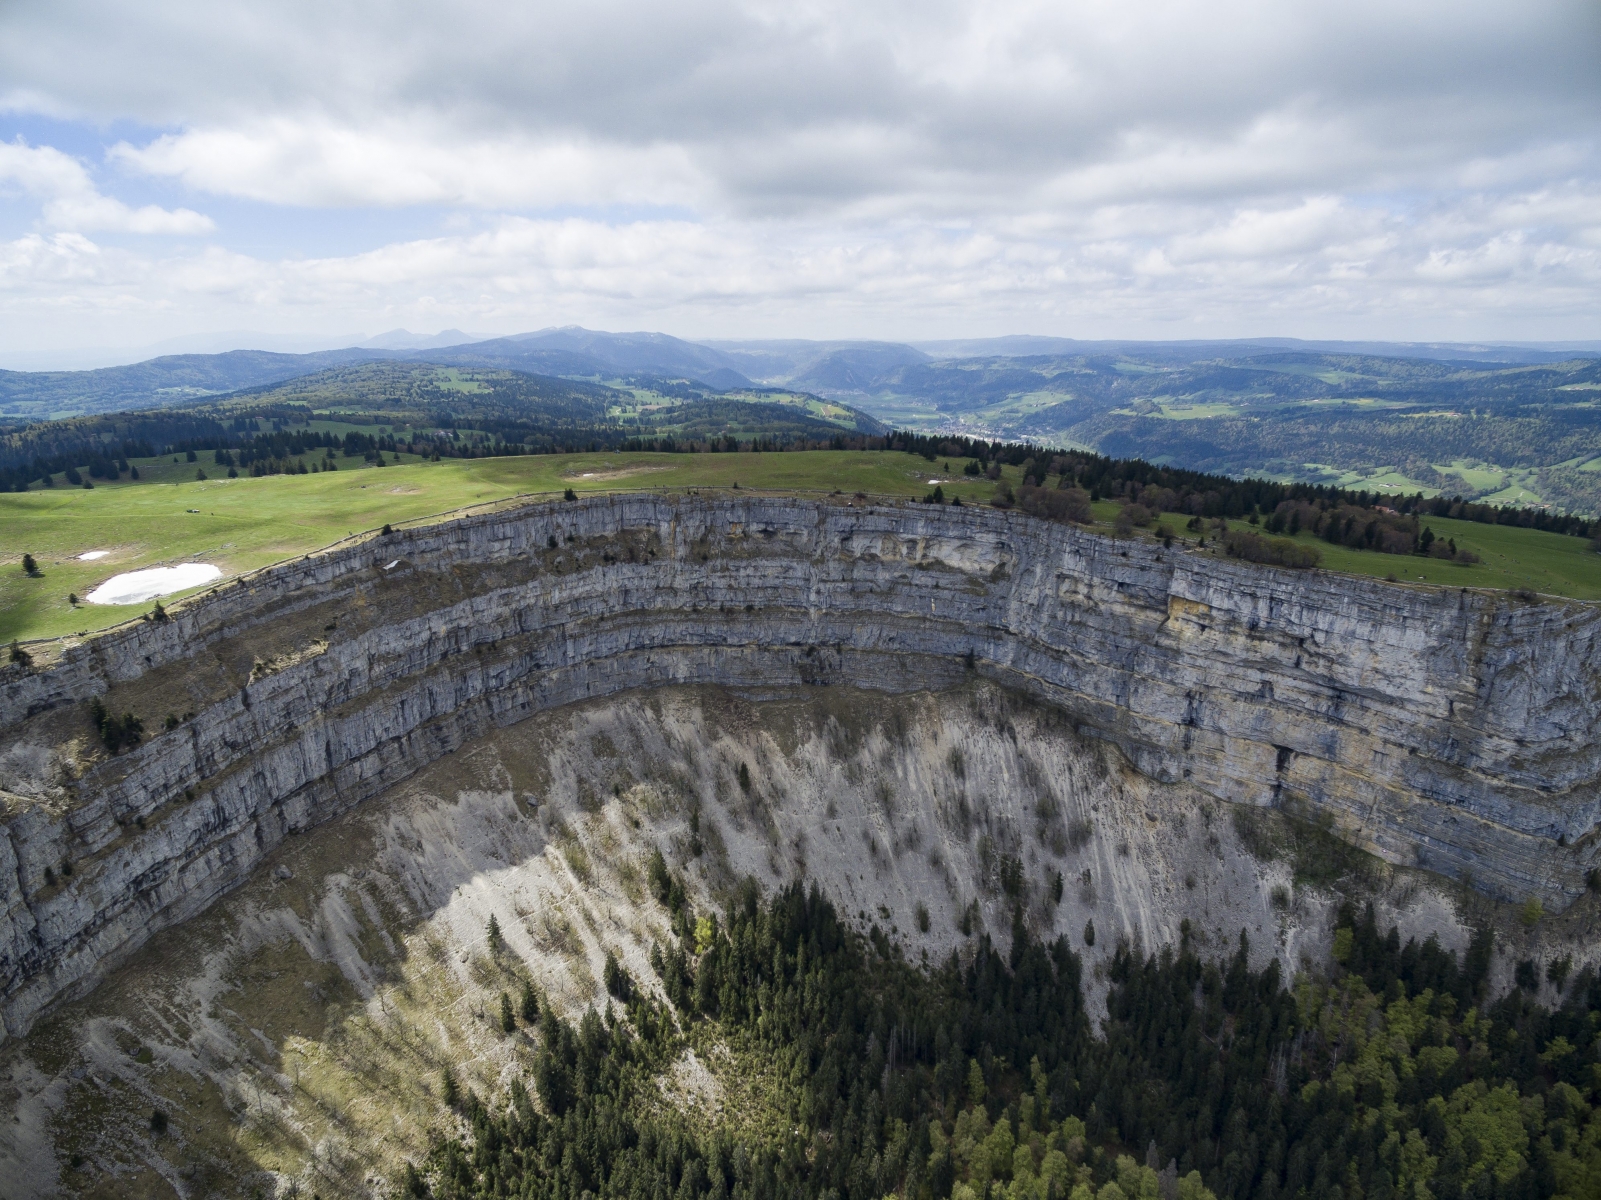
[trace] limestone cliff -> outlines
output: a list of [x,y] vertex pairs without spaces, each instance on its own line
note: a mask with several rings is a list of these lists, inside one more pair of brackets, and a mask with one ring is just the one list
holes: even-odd
[[[531,978],[546,1003],[573,1020],[609,1002],[601,983],[608,952],[657,998],[664,997],[650,948],[674,943],[670,915],[646,887],[651,851],[662,851],[700,911],[718,907],[735,881],[751,877],[768,890],[802,876],[825,891],[853,925],[880,928],[916,962],[975,951],[986,934],[1005,943],[1018,907],[1038,937],[1066,936],[1085,962],[1085,996],[1093,1007],[1108,989],[1104,971],[1120,940],[1151,947],[1176,941],[1183,920],[1209,953],[1226,954],[1246,929],[1258,958],[1320,959],[1328,940],[1332,897],[1293,885],[1293,862],[1253,856],[1223,806],[1190,788],[1140,777],[1109,743],[1076,735],[1063,715],[992,684],[976,681],[942,692],[891,696],[849,688],[795,687],[787,698],[754,702],[719,688],[656,688],[586,702],[478,737],[369,802],[279,846],[244,885],[183,926],[156,935],[95,990],[0,1049],[0,1109],[22,1119],[0,1122],[0,1174],[8,1200],[64,1194],[393,1197],[403,1163],[439,1129],[439,1066],[489,1098],[532,1068],[532,1031],[507,1036],[497,1019],[498,993]],[[698,1114],[768,1104],[751,1086],[752,1066],[700,1030],[693,1051],[659,1082],[672,1106]],[[1408,935],[1432,930],[1460,949],[1452,905],[1405,885],[1383,889],[1379,909]],[[146,1125],[152,1108],[171,1115],[173,1133],[153,1140]],[[490,916],[501,930],[503,954],[485,946]]]
[[[168,621],[119,630],[67,650],[54,665],[0,677],[0,784],[7,806],[0,852],[0,1014],[14,1035],[56,998],[81,992],[158,930],[202,911],[284,840],[368,799],[481,734],[571,702],[670,684],[713,684],[764,697],[815,684],[907,691],[947,689],[976,673],[1064,712],[1079,734],[1111,741],[1144,775],[1240,804],[1298,806],[1327,815],[1341,836],[1392,861],[1465,878],[1489,894],[1566,906],[1596,863],[1598,614],[1592,607],[1263,568],[975,508],[871,507],[780,498],[619,497],[514,510],[401,532],[282,565],[176,609]],[[113,712],[137,712],[151,734],[137,750],[112,758],[96,746],[85,705],[98,695]]]

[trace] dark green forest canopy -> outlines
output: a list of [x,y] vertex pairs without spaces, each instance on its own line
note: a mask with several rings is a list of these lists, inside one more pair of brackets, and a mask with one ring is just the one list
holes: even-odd
[[[517,1080],[504,1097],[463,1096],[447,1076],[444,1092],[470,1122],[470,1137],[442,1141],[402,1182],[410,1195],[568,1197],[956,1197],[960,1200],[1132,1200],[1136,1197],[1497,1198],[1601,1195],[1601,1127],[1596,1060],[1601,984],[1590,970],[1571,978],[1566,962],[1520,964],[1518,992],[1485,1004],[1490,935],[1477,936],[1464,956],[1380,933],[1371,910],[1338,914],[1335,976],[1284,983],[1276,962],[1252,971],[1243,930],[1237,951],[1219,962],[1204,956],[1185,926],[1180,946],[1143,957],[1122,944],[1111,961],[1107,1021],[1095,1031],[1083,1007],[1079,960],[1064,939],[1042,946],[1018,919],[1006,956],[980,934],[964,953],[933,969],[908,964],[880,928],[857,934],[818,893],[795,884],[762,906],[752,884],[721,914],[694,914],[678,882],[657,862],[651,885],[673,912],[677,940],[655,952],[671,1006],[647,998],[612,960],[604,973],[614,1001],[573,1026],[544,1009],[529,1032],[539,1047],[530,1087]],[[776,1122],[706,1131],[661,1104],[653,1082],[699,1033],[713,1035],[766,1064]]]
[[1029,443],[1005,443],[898,432],[887,440],[892,447],[922,454],[931,461],[942,455],[975,458],[979,464],[1001,462],[1024,468],[1025,478],[1044,487],[1054,476],[1058,487],[1081,487],[1093,498],[1126,498],[1158,512],[1174,512],[1210,519],[1229,519],[1272,514],[1287,504],[1310,505],[1325,513],[1346,506],[1377,516],[1379,508],[1407,516],[1433,516],[1554,531],[1588,537],[1593,531],[1592,521],[1543,509],[1470,503],[1460,497],[1388,496],[1369,491],[1247,477],[1237,478],[1149,462],[1138,458],[1118,459],[1083,451],[1048,451]]

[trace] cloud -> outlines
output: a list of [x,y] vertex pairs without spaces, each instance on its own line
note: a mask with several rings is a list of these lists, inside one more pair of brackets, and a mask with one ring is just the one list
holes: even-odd
[[673,146],[598,147],[575,140],[538,141],[517,135],[462,143],[449,128],[421,128],[418,122],[380,122],[359,129],[318,120],[280,118],[235,128],[199,130],[159,137],[141,147],[122,142],[111,149],[112,159],[139,172],[177,178],[194,190],[304,207],[390,207],[421,205],[500,209],[579,204],[684,204],[705,192],[682,148]]
[[[180,328],[271,323],[274,328],[459,324],[503,332],[573,322],[629,329],[655,325],[698,336],[782,334],[802,326],[812,335],[921,337],[1026,328],[1067,330],[1085,336],[1159,330],[1169,337],[1260,334],[1266,313],[1277,331],[1302,334],[1438,338],[1560,336],[1553,328],[1583,330],[1601,282],[1601,245],[1501,232],[1498,205],[1481,203],[1434,214],[1352,205],[1332,196],[1287,205],[1220,212],[1193,207],[1184,221],[1165,206],[1124,209],[1089,238],[1033,229],[941,228],[920,222],[845,228],[831,222],[501,217],[481,229],[387,244],[366,252],[274,261],[214,246],[161,258],[95,246],[80,235],[32,236],[0,248],[0,308],[8,326],[25,327],[40,300],[86,312],[121,314],[136,295]],[[1593,191],[1591,211],[1601,212],[1601,191]],[[1555,207],[1584,207],[1577,196]],[[1529,195],[1523,207],[1551,203]]]
[[43,201],[42,220],[50,228],[83,232],[112,231],[145,234],[195,235],[210,232],[215,226],[209,218],[189,209],[168,210],[152,205],[135,208],[100,193],[80,161],[49,146],[31,146],[20,140],[0,144],[0,189],[8,185]]
[[505,208],[621,201],[653,194],[715,212],[809,214],[858,205],[916,213],[1010,209],[1034,196],[1128,201],[1142,195],[1431,186],[1468,171],[1540,170],[1529,150],[1555,141],[1583,147],[1583,170],[1595,169],[1595,113],[1601,86],[1591,58],[1601,19],[1585,0],[1537,0],[1514,8],[1491,2],[1329,0],[1289,6],[1264,0],[1102,2],[874,3],[693,0],[670,6],[625,0],[552,8],[465,0],[455,5],[293,2],[253,11],[161,0],[132,9],[98,0],[9,11],[0,57],[15,100],[97,119],[138,119],[182,130],[121,152],[124,161],[211,192],[296,205],[457,203]]
[[[1601,13],[1592,1],[1394,0],[1125,0],[852,0],[598,0],[581,6],[302,0],[251,9],[186,0],[64,0],[0,11],[0,70],[12,107],[88,123],[133,122],[150,131],[109,149],[119,171],[245,207],[257,229],[248,254],[221,234],[206,249],[125,258],[103,252],[78,293],[83,306],[139,286],[173,319],[235,304],[295,321],[392,326],[439,312],[448,323],[510,329],[566,318],[715,332],[1043,332],[1151,333],[1179,322],[1246,333],[1343,331],[1360,336],[1487,336],[1515,326],[1527,336],[1595,336],[1601,232],[1601,74],[1593,70]],[[95,189],[82,162],[45,147],[6,147],[23,157],[48,230],[208,231],[197,211],[131,207]],[[296,254],[306,213],[443,210],[442,233]],[[0,284],[0,304],[47,287],[22,268]],[[15,252],[49,278],[53,240]]]

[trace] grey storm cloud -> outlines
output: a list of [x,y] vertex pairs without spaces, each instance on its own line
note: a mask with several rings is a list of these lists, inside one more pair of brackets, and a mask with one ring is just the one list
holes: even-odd
[[[1591,0],[1502,3],[1020,3],[590,3],[579,5],[304,3],[65,3],[0,10],[0,104],[94,125],[128,122],[159,131],[112,146],[103,174],[167,180],[183,188],[187,226],[203,232],[206,196],[239,197],[283,209],[443,206],[501,225],[329,260],[316,284],[354,312],[398,312],[423,288],[434,302],[490,322],[537,301],[597,315],[710,313],[733,302],[780,320],[810,305],[833,305],[858,322],[863,304],[981,311],[994,321],[1058,322],[1089,312],[1181,321],[1200,305],[1236,320],[1390,321],[1422,304],[1480,326],[1508,308],[1575,326],[1601,286],[1600,7]],[[149,261],[153,289],[231,288],[239,304],[308,303],[304,270],[232,256],[224,227],[203,254]],[[10,250],[17,279],[72,277],[85,253],[57,236]],[[522,248],[485,302],[479,237]],[[145,269],[129,259],[116,268],[125,281]],[[634,212],[625,237],[611,209]]]

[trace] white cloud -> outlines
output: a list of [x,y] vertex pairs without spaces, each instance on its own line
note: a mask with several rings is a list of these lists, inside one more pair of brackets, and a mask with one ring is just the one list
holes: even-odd
[[0,189],[8,185],[43,201],[42,219],[49,228],[79,231],[114,231],[147,234],[202,234],[214,229],[212,220],[190,209],[167,210],[153,205],[134,208],[99,192],[82,162],[51,147],[28,145],[20,140],[0,144]]
[[110,153],[117,162],[152,175],[176,177],[195,190],[305,207],[386,207],[422,205],[499,209],[578,204],[683,204],[702,197],[706,189],[680,146],[598,147],[574,140],[542,142],[519,136],[461,142],[449,128],[422,129],[417,122],[384,122],[358,129],[322,121],[280,118],[230,129],[202,129],[160,137],[141,147],[119,142]]
[[[126,312],[130,297],[141,297],[178,327],[271,322],[278,328],[455,324],[505,332],[568,321],[634,329],[651,323],[700,336],[781,333],[800,325],[817,334],[856,335],[867,325],[885,336],[912,337],[1030,328],[1109,334],[1181,323],[1191,335],[1260,333],[1264,313],[1287,333],[1407,337],[1540,336],[1540,322],[1587,319],[1584,299],[1601,287],[1601,248],[1497,232],[1494,214],[1444,230],[1407,212],[1362,208],[1326,196],[1276,209],[1194,210],[1176,233],[1167,208],[1119,214],[1116,235],[1096,239],[937,227],[920,222],[843,228],[827,222],[547,219],[506,217],[478,231],[393,243],[364,253],[273,261],[217,247],[160,259],[95,246],[79,235],[31,236],[0,248],[0,307],[8,327],[24,328],[41,301],[105,315]],[[1522,310],[1522,321],[1506,321],[1509,306]]]
[[[145,256],[65,244],[48,231],[214,232],[197,211],[130,206],[96,188],[85,163],[44,146],[3,146],[0,175],[41,202],[41,236],[10,244],[0,301],[14,315],[43,295],[93,311],[141,294],[182,333],[184,320],[380,327],[428,321],[507,330],[566,319],[704,333],[1162,332],[1175,320],[1218,331],[1387,336],[1596,336],[1601,302],[1601,74],[1593,69],[1601,12],[1591,0],[1306,0],[1063,0],[680,0],[599,0],[579,6],[301,0],[251,8],[183,0],[64,0],[0,10],[0,70],[13,108],[91,122],[130,121],[163,131],[117,144],[108,155],[118,170],[247,206],[257,230],[247,255],[225,229],[204,249]],[[425,207],[461,218],[450,234],[292,257],[306,212]]]

